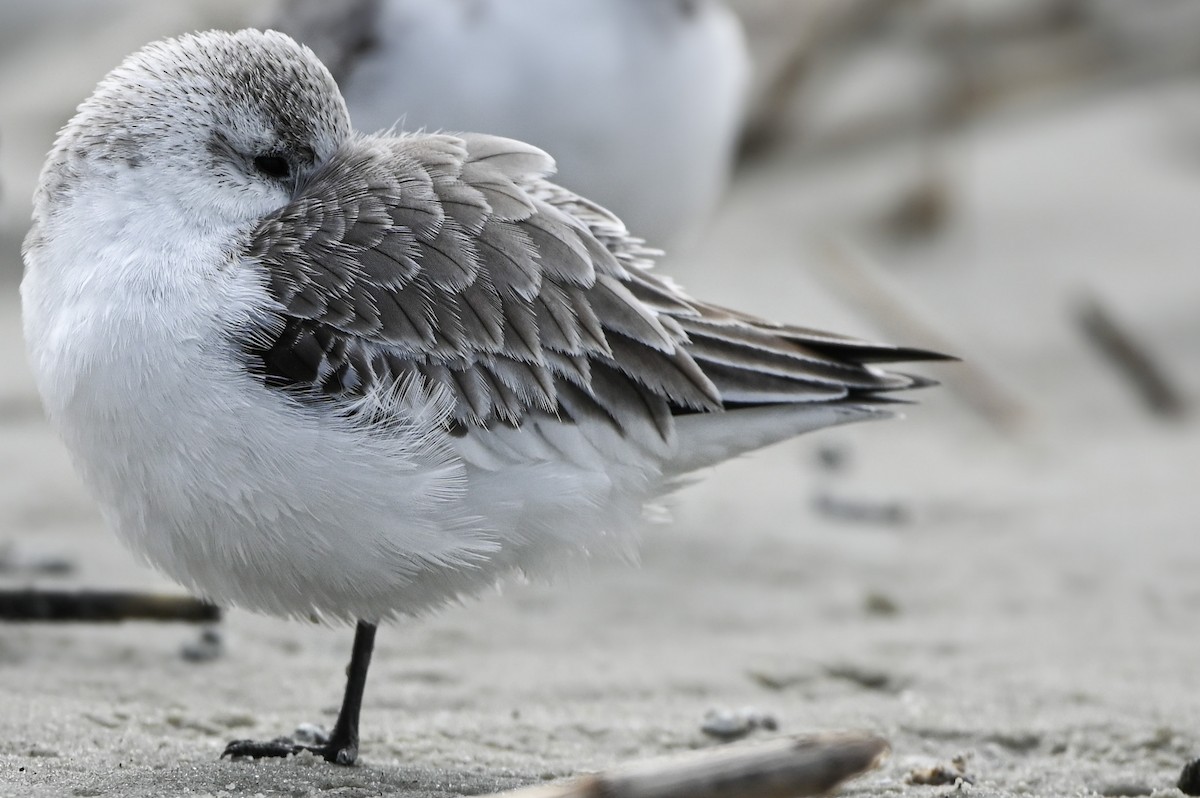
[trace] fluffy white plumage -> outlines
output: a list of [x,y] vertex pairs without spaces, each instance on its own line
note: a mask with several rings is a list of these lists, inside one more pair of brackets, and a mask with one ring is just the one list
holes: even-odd
[[880,393],[921,384],[865,363],[937,356],[774,324],[698,302],[648,271],[647,250],[605,211],[544,179],[552,164],[543,152],[517,142],[477,135],[361,136],[353,133],[335,83],[313,54],[279,33],[199,34],[149,45],[111,73],[61,133],[41,177],[21,288],[28,353],[46,409],[112,525],[132,548],[179,582],[219,602],[282,615],[370,621],[419,612],[479,591],[512,571],[541,572],[582,553],[623,548],[642,507],[691,470],[817,427],[883,415]]

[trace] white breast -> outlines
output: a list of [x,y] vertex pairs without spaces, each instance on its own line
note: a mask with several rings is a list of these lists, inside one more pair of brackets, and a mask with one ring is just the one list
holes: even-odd
[[479,591],[512,570],[537,574],[573,555],[628,549],[627,533],[646,499],[660,490],[655,454],[631,445],[613,431],[580,429],[545,416],[523,426],[452,441],[445,433],[438,398],[413,389],[389,399],[399,418],[384,434],[298,402],[249,375],[235,333],[270,302],[258,276],[233,254],[237,229],[196,230],[167,213],[107,213],[100,200],[83,198],[38,224],[30,235],[22,294],[27,347],[45,407],[107,518],[128,545],[174,579],[214,600],[280,615],[375,619],[421,611]]
[[429,398],[413,395],[413,420],[397,424],[388,436],[372,436],[262,386],[246,373],[230,331],[267,302],[262,286],[218,245],[234,231],[188,236],[160,215],[141,230],[131,214],[108,216],[84,198],[31,233],[22,297],[29,358],[49,415],[111,523],[130,546],[175,579],[215,599],[277,614],[376,618],[429,606],[474,589],[478,575],[457,566],[477,561],[497,547],[491,535],[462,514],[460,498],[466,489],[462,466],[449,452],[429,444],[437,414],[418,410]]

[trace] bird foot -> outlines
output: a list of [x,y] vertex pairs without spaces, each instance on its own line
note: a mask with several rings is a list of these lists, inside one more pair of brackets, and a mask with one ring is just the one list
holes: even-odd
[[300,742],[292,737],[281,736],[267,741],[243,740],[235,740],[229,743],[221,754],[221,758],[286,758],[306,751],[315,754],[332,763],[345,766],[354,765],[357,759],[358,747],[355,741],[334,739],[325,731],[306,725],[297,730],[294,736],[304,741]]

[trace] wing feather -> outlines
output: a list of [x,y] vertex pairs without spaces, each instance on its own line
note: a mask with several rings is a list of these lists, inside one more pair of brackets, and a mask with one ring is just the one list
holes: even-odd
[[612,213],[544,179],[554,168],[549,156],[530,145],[485,135],[416,134],[354,138],[299,186],[291,202],[259,223],[245,248],[244,267],[258,270],[278,309],[241,338],[253,366],[268,384],[305,397],[353,401],[373,391],[391,391],[398,382],[415,379],[445,387],[456,402],[451,422],[467,431],[549,415],[568,423],[603,424],[634,438],[653,428],[664,441],[671,438],[675,416],[750,404],[872,401],[878,393],[922,385],[922,380],[866,366],[867,362],[938,358],[935,353],[892,347],[770,322],[691,299],[669,281],[647,271],[656,253],[628,233]]

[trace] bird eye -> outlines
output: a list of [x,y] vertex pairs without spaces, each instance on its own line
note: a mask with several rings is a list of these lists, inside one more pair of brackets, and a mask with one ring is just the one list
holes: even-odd
[[291,169],[290,164],[286,158],[278,155],[263,155],[255,157],[253,163],[256,170],[260,173],[272,178],[285,178],[289,176]]

